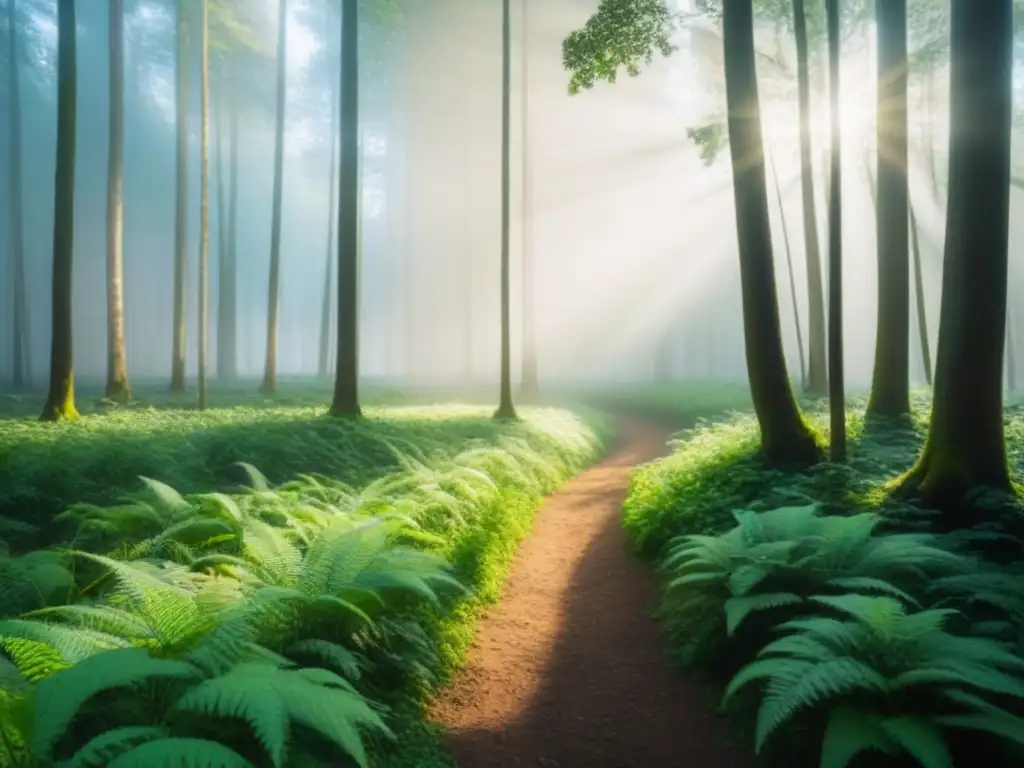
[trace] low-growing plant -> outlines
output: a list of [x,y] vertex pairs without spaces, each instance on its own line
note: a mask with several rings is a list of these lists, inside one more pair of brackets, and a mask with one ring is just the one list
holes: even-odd
[[[821,768],[844,768],[860,753],[871,750],[894,756],[908,755],[925,768],[953,768],[953,756],[946,739],[946,730],[971,730],[1024,745],[1024,721],[998,705],[1002,699],[1024,700],[1024,661],[993,639],[957,636],[945,630],[952,611],[935,609],[908,612],[900,601],[889,596],[846,595],[811,598],[824,612],[785,622],[778,628],[786,634],[763,647],[757,659],[739,671],[726,688],[726,701],[753,681],[763,681],[765,690],[757,718],[755,747],[759,752],[771,736],[800,714],[812,709],[827,712],[827,726],[822,737]],[[842,619],[825,614],[824,610],[840,614]]]

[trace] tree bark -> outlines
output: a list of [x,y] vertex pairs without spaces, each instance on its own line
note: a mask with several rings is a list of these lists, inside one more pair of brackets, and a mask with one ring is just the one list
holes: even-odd
[[824,394],[827,390],[825,317],[821,258],[818,234],[818,223],[814,190],[810,119],[810,95],[808,43],[804,0],[793,0],[793,14],[797,56],[797,68],[800,132],[801,181],[804,234],[807,265],[809,324],[808,373],[806,380],[806,391],[816,394]]
[[176,23],[177,44],[176,57],[176,145],[177,149],[176,166],[176,192],[173,329],[171,392],[184,393],[186,386],[186,291],[188,248],[188,126],[189,118],[188,79],[188,57],[189,51],[185,0],[178,0]]
[[109,94],[109,137],[107,193],[107,310],[108,352],[105,397],[123,402],[131,397],[126,361],[123,281],[123,164],[124,108],[124,0],[110,0],[108,7]]
[[76,137],[77,81],[76,9],[74,0],[58,0],[58,73],[57,136],[53,238],[52,327],[49,393],[41,416],[42,421],[70,420],[78,417],[74,399],[73,328],[72,308]]
[[876,220],[878,279],[878,299],[875,354],[872,386],[867,408],[868,415],[899,417],[910,413],[909,383],[910,283],[908,206],[907,41],[907,0],[876,0],[877,52],[877,177]]
[[207,365],[209,330],[209,187],[208,160],[209,114],[208,0],[201,0],[201,19],[200,23],[201,45],[201,111],[200,134],[200,236],[198,314],[198,408],[203,411],[207,406],[207,388],[208,376]]
[[773,465],[808,465],[821,459],[821,451],[815,437],[803,419],[790,386],[783,350],[774,272],[753,37],[753,14],[751,5],[740,0],[726,0],[723,9],[723,29],[728,120],[740,264],[745,350],[752,399],[761,430],[761,450],[765,461]]
[[973,0],[951,0],[951,94],[949,208],[957,213],[947,217],[942,297],[932,413],[927,441],[915,467],[897,482],[905,490],[913,492],[945,513],[946,522],[958,525],[978,522],[960,515],[969,508],[966,495],[978,485],[1007,491],[1011,490],[1003,428],[1003,362],[1007,307],[1010,140],[1012,118],[1013,4],[1010,0],[990,0],[982,5]]
[[511,291],[510,264],[510,184],[511,120],[511,0],[503,0],[502,43],[503,57],[502,80],[502,136],[501,159],[501,296],[500,386],[499,405],[493,417],[498,420],[518,420],[512,400],[511,381],[510,295]]
[[340,159],[338,205],[338,255],[336,355],[335,385],[330,412],[333,416],[356,418],[361,416],[359,401],[359,336],[358,332],[359,308],[359,204],[360,188],[359,95],[358,0],[342,0],[342,37],[340,57],[339,138]]
[[324,275],[324,285],[322,297],[318,369],[319,378],[326,380],[329,375],[332,302],[332,277],[333,273],[335,224],[337,220],[335,210],[337,158],[337,148],[339,132],[339,86],[336,78],[331,78],[332,135],[331,139],[328,178],[328,221],[326,253]]
[[829,366],[830,442],[829,457],[834,462],[844,461],[846,457],[846,427],[843,332],[842,259],[842,200],[841,163],[842,155],[840,113],[840,17],[839,0],[826,0],[829,48],[831,125],[830,189],[829,199],[829,302],[828,313],[829,335]]
[[13,356],[12,383],[15,390],[21,390],[31,383],[31,374],[25,255],[23,180],[22,157],[22,120],[20,86],[20,67],[17,30],[18,26],[16,0],[8,0],[9,68],[8,72],[9,122],[9,186],[10,244],[12,264],[12,346]]
[[281,227],[282,215],[284,139],[286,99],[287,14],[287,0],[279,0],[277,55],[277,82],[274,167],[270,257],[265,370],[260,391],[269,394],[276,390],[278,325],[280,294]]

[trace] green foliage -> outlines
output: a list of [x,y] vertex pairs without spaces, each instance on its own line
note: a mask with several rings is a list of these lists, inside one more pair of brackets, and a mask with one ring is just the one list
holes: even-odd
[[[679,662],[711,662],[707,670],[727,680],[726,700],[743,720],[752,715],[754,744],[773,764],[794,765],[794,755],[820,751],[821,768],[867,765],[953,766],[969,756],[1010,764],[1024,755],[1024,543],[1020,538],[1021,502],[978,490],[979,525],[949,535],[929,532],[930,514],[887,495],[884,484],[913,464],[924,435],[928,403],[915,397],[915,419],[902,422],[865,422],[859,408],[848,416],[851,452],[846,466],[827,464],[802,472],[771,471],[757,459],[757,422],[738,413],[698,427],[676,443],[673,455],[635,470],[625,508],[625,525],[637,551],[658,564],[668,583],[661,610]],[[1024,410],[1015,404],[1005,408],[1009,457],[1018,472],[1024,468]],[[822,405],[808,409],[812,421],[823,426],[828,414]]]
[[[80,766],[121,765],[364,765],[373,764],[414,765],[441,759],[436,737],[422,722],[420,698],[448,676],[470,645],[472,620],[483,603],[496,597],[500,580],[540,498],[598,453],[599,435],[568,412],[527,409],[528,421],[494,430],[490,441],[468,439],[456,455],[431,441],[405,443],[409,453],[388,446],[397,471],[358,486],[318,474],[303,474],[276,487],[251,464],[240,466],[250,485],[237,491],[182,494],[163,482],[144,480],[142,490],[118,506],[73,505],[60,518],[75,548],[0,559],[4,572],[13,574],[3,609],[30,610],[0,622],[0,766],[66,764]],[[390,733],[415,734],[394,743]]]
[[665,0],[601,0],[599,7],[582,28],[569,34],[563,43],[563,65],[570,74],[569,93],[575,94],[582,90],[591,88],[600,80],[614,83],[621,68],[631,76],[639,75],[642,65],[652,63],[656,51],[667,57],[677,49],[671,39],[675,29],[676,17],[666,6]]

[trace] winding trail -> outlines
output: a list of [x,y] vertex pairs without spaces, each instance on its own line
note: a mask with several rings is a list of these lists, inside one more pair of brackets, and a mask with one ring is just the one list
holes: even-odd
[[618,446],[608,458],[571,480],[541,506],[533,531],[518,551],[500,601],[480,619],[467,665],[432,705],[432,718],[446,728],[446,741],[461,768],[747,768],[752,762],[747,749],[724,742],[725,723],[712,712],[713,701],[699,688],[681,678],[669,660],[656,623],[649,615],[658,589],[649,568],[630,556],[619,517],[632,467],[666,453],[667,428],[631,419],[620,426]]

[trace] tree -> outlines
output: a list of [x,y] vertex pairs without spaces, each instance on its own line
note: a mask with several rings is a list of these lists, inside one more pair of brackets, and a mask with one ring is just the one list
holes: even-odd
[[806,388],[808,379],[804,360],[802,335],[791,249],[781,187],[773,159],[769,149],[769,157],[782,230],[792,305],[802,387]]
[[518,420],[512,400],[511,389],[511,367],[510,298],[511,288],[510,265],[510,188],[511,118],[511,0],[503,0],[502,43],[503,57],[502,80],[502,134],[501,167],[501,314],[500,386],[499,405],[493,417],[498,420]]
[[1007,306],[1010,139],[1012,119],[1013,0],[990,0],[982,5],[973,0],[951,0],[951,101],[949,159],[949,208],[958,215],[947,216],[940,323],[932,410],[927,440],[915,466],[894,484],[896,490],[914,494],[944,511],[952,523],[966,507],[967,496],[976,486],[987,486],[1007,492],[1011,489],[1003,428],[1002,397],[1003,360]]
[[209,201],[208,148],[209,124],[209,56],[208,33],[208,0],[201,0],[200,42],[201,58],[200,168],[200,237],[198,315],[198,403],[200,411],[207,407],[207,385],[208,377],[207,364],[209,333]]
[[280,279],[283,173],[286,98],[287,20],[287,0],[279,0],[277,59],[277,83],[274,170],[269,281],[265,371],[261,389],[264,393],[273,393],[276,388],[278,325],[280,294]]
[[534,299],[532,206],[532,176],[530,158],[530,120],[529,101],[530,97],[529,38],[529,0],[521,0],[521,7],[522,123],[522,219],[522,332],[522,397],[528,400],[536,398],[538,391],[538,371],[535,306]]
[[897,417],[910,413],[909,384],[909,346],[910,298],[908,156],[907,87],[907,0],[876,0],[877,51],[877,190],[876,197],[878,284],[878,308],[873,379],[867,411],[870,415]]
[[45,421],[71,420],[78,417],[74,399],[73,319],[72,314],[77,92],[76,10],[74,0],[58,0],[58,19],[57,83],[58,91],[57,118],[57,141],[54,198],[51,353],[49,392],[41,417]]
[[128,400],[131,394],[126,363],[123,276],[123,160],[124,136],[124,0],[110,0],[108,8],[109,94],[109,133],[107,199],[107,305],[108,357],[105,397],[117,400]]
[[332,279],[334,256],[334,241],[336,216],[335,205],[338,136],[339,132],[339,108],[338,79],[331,76],[331,124],[332,130],[328,178],[328,221],[323,293],[321,307],[320,341],[318,367],[318,375],[325,380],[329,374],[329,349],[331,333],[332,287]]
[[827,387],[826,363],[825,322],[820,248],[818,240],[818,223],[814,191],[812,153],[810,129],[810,91],[807,23],[804,0],[792,0],[794,34],[796,43],[799,108],[799,130],[802,204],[808,287],[809,329],[808,370],[806,389],[812,393],[823,394]]
[[338,247],[336,365],[334,390],[330,413],[335,416],[358,418],[362,415],[359,403],[358,287],[359,271],[359,190],[359,67],[358,0],[342,0],[341,22],[339,151],[340,157],[338,203]]
[[829,215],[829,387],[830,413],[830,459],[837,462],[846,460],[846,418],[844,382],[842,295],[842,213],[840,96],[840,0],[826,0],[829,49],[831,132]]
[[[753,12],[750,2],[727,0],[722,9],[729,143],[731,154],[740,266],[746,360],[753,403],[761,431],[761,454],[771,465],[807,465],[822,458],[817,439],[803,419],[790,386],[783,350],[774,269],[753,38]],[[620,66],[632,74],[639,73],[641,63],[652,61],[655,50],[667,55],[673,50],[670,40],[672,17],[662,0],[604,0],[585,26],[569,35],[563,45],[563,61],[571,74],[570,93],[592,86],[598,79],[613,81]]]
[[12,303],[13,315],[11,328],[13,345],[13,359],[12,382],[15,389],[21,389],[30,383],[31,375],[24,232],[22,152],[22,122],[20,84],[20,65],[17,26],[17,0],[8,0],[8,16],[7,20],[9,56],[8,78],[9,148],[9,192],[10,244],[12,263]]
[[189,50],[185,0],[177,0],[176,17],[176,182],[174,257],[174,298],[171,390],[175,393],[185,392],[186,358],[186,289],[188,250],[188,132],[189,110],[188,85],[188,60]]

